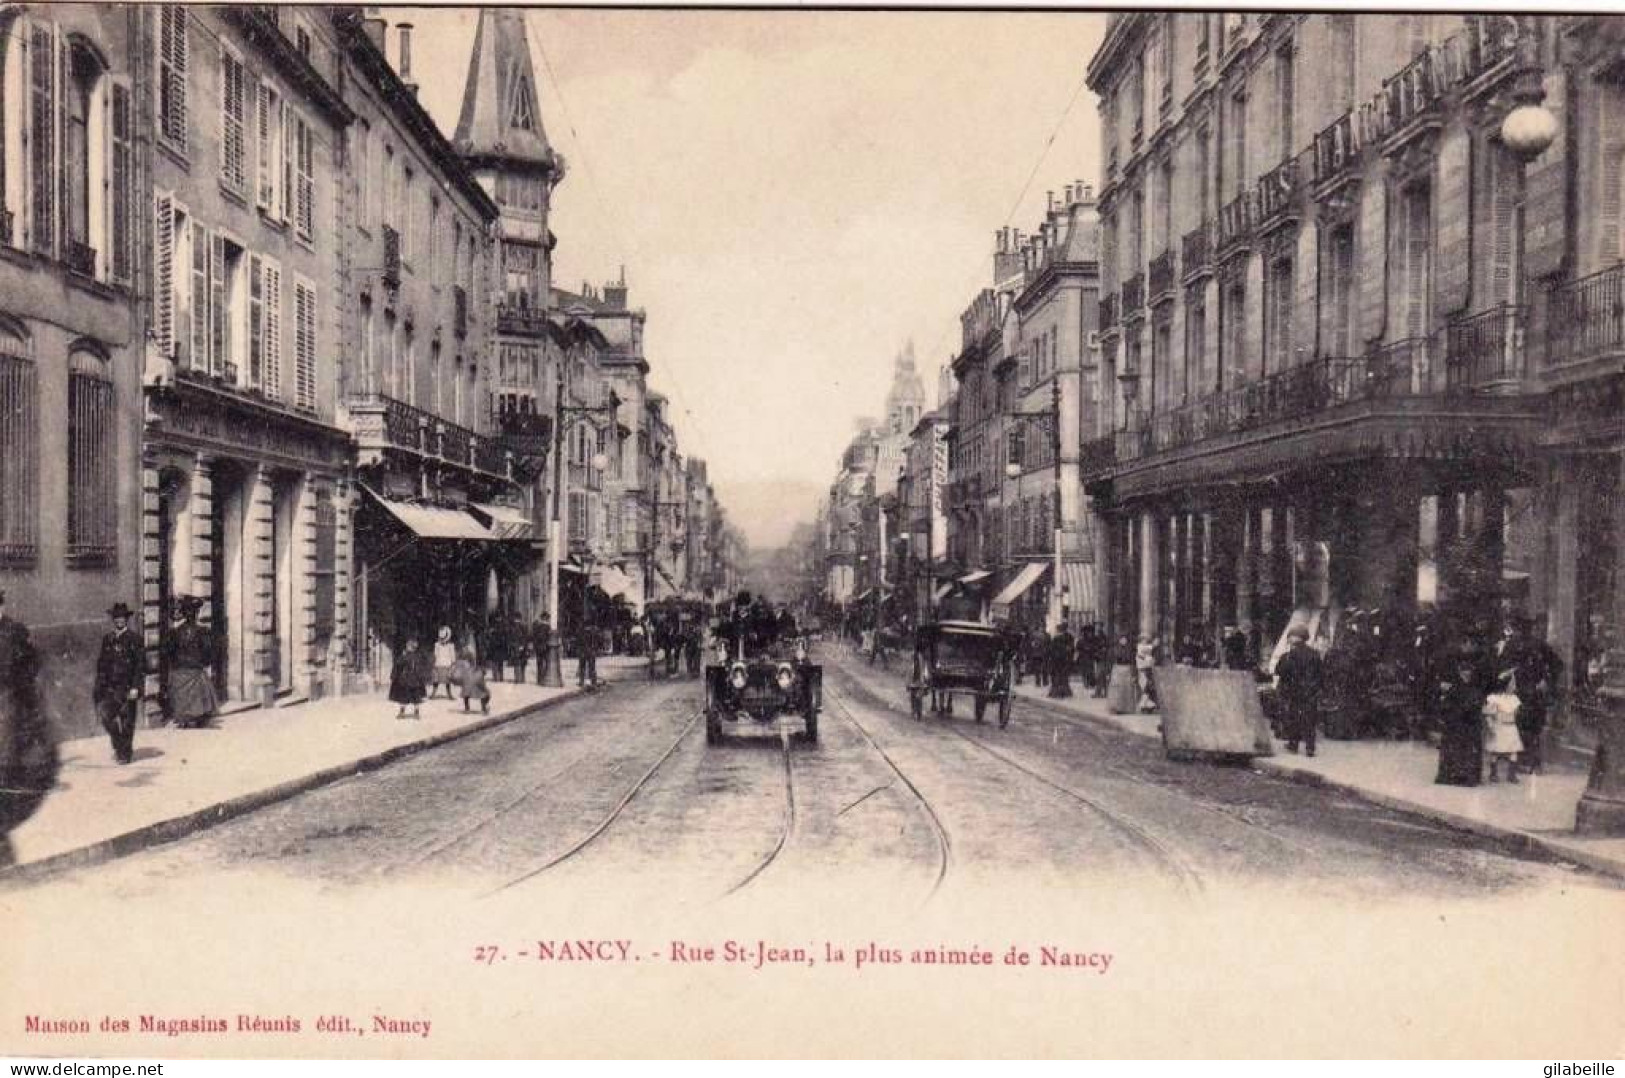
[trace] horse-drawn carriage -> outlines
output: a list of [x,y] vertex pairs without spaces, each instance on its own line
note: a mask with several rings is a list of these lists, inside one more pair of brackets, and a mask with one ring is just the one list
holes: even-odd
[[912,714],[916,720],[922,720],[928,698],[932,714],[952,714],[952,699],[955,694],[972,696],[975,721],[982,722],[988,705],[996,705],[999,728],[1006,727],[1010,718],[1014,656],[1018,638],[999,627],[971,621],[939,621],[919,625],[915,631],[913,665],[908,685]]

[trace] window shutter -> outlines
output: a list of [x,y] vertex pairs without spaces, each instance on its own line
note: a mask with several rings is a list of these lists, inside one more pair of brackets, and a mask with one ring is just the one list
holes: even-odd
[[[1497,154],[1496,148],[1486,141],[1475,146],[1473,137],[1465,128],[1452,128],[1443,136],[1438,157],[1439,196],[1437,298],[1440,312],[1449,314],[1466,309],[1475,300],[1473,291],[1474,233],[1477,220],[1472,180],[1476,158],[1489,159]],[[1485,195],[1490,198],[1501,178],[1496,167],[1494,180],[1483,184]],[[1479,167],[1481,175],[1488,169]]]
[[1430,277],[1431,234],[1429,204],[1430,192],[1422,191],[1406,199],[1405,212],[1405,282],[1407,305],[1406,335],[1413,338],[1425,336],[1429,332],[1428,301]]
[[313,153],[313,131],[301,116],[296,119],[297,147],[298,152],[297,231],[302,237],[309,238],[313,235],[314,201]]
[[210,237],[207,229],[197,222],[190,224],[191,237],[190,254],[191,263],[189,307],[191,326],[191,344],[190,367],[205,372],[211,371],[210,326],[210,302],[209,271]]
[[110,112],[111,160],[107,172],[109,177],[107,241],[110,247],[106,262],[114,281],[128,284],[132,278],[132,215],[134,203],[131,94],[127,82],[120,80],[112,84],[110,96]]
[[1612,86],[1598,86],[1598,122],[1595,129],[1599,144],[1599,160],[1596,175],[1599,186],[1595,269],[1600,270],[1618,263],[1621,258],[1622,199],[1625,195],[1625,103],[1620,92]]
[[281,133],[281,188],[278,194],[277,218],[284,222],[290,220],[293,197],[293,132],[292,127],[294,116],[291,109],[284,104],[282,110],[280,127]]
[[221,54],[221,101],[222,133],[221,156],[222,180],[230,188],[240,191],[246,186],[245,158],[246,154],[244,68],[239,59],[223,48]]
[[261,209],[271,211],[275,208],[272,199],[274,191],[273,177],[275,164],[271,147],[275,144],[275,130],[273,126],[273,91],[268,83],[260,82],[257,87],[256,98],[256,145],[257,151],[255,204]]
[[216,376],[224,375],[227,362],[231,359],[228,351],[225,267],[223,237],[216,232],[210,235],[209,252],[209,273],[211,346],[209,370]]
[[1567,197],[1567,146],[1564,134],[1568,130],[1565,110],[1568,88],[1565,74],[1553,74],[1546,78],[1547,95],[1544,104],[1556,120],[1559,136],[1545,152],[1527,167],[1525,199],[1525,271],[1530,278],[1548,277],[1560,272],[1566,254],[1569,211]]
[[250,254],[249,259],[248,283],[249,287],[248,318],[248,329],[247,384],[252,388],[260,389],[263,385],[264,365],[264,294],[263,265],[260,255]]
[[160,352],[173,360],[176,355],[175,338],[175,292],[176,248],[174,200],[168,192],[154,192],[153,265],[153,312],[154,332]]
[[1382,337],[1385,323],[1388,261],[1386,248],[1387,234],[1386,220],[1387,198],[1386,184],[1379,180],[1367,180],[1361,191],[1357,254],[1359,289],[1359,336],[1362,342]]
[[296,328],[295,351],[295,402],[297,407],[314,409],[316,400],[315,370],[316,354],[316,314],[314,289],[307,281],[297,280],[295,286],[295,306]]
[[1506,150],[1499,146],[1491,146],[1486,148],[1492,161],[1493,184],[1491,195],[1492,207],[1490,256],[1491,270],[1490,290],[1481,307],[1516,301],[1516,290],[1513,233],[1518,164],[1510,159]]
[[57,185],[56,155],[58,122],[55,36],[50,25],[31,25],[29,35],[29,156],[32,202],[31,235],[33,251],[50,256],[55,253]]
[[187,147],[188,118],[187,114],[188,14],[184,6],[171,4],[163,7],[159,14],[159,74],[157,90],[160,96],[160,134],[183,152]]
[[273,259],[261,258],[263,277],[263,323],[264,391],[267,396],[277,399],[282,398],[281,377],[281,364],[282,352],[280,320],[280,309],[282,293],[280,267]]

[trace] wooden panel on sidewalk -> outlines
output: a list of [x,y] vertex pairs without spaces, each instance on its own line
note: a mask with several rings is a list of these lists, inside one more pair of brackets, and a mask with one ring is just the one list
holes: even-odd
[[1270,733],[1258,696],[1255,680],[1250,672],[1160,665],[1155,672],[1165,751],[1171,756],[1216,754],[1254,756],[1274,754]]

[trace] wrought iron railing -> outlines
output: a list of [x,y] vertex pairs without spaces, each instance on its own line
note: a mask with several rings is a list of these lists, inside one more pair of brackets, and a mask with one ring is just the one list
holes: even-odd
[[507,459],[508,447],[504,441],[489,437],[479,437],[474,440],[473,463],[479,470],[494,474],[503,475],[507,474]]
[[434,427],[438,440],[438,455],[447,460],[459,463],[472,464],[473,433],[466,428],[437,419]]
[[1524,375],[1525,310],[1520,306],[1503,304],[1498,307],[1453,321],[1442,331],[1445,339],[1444,356],[1447,388],[1454,390],[1470,390],[1490,383],[1519,381]]
[[1116,461],[1116,441],[1114,436],[1108,435],[1082,443],[1080,450],[1080,472],[1085,478],[1111,470]]
[[496,441],[427,411],[382,394],[362,393],[350,396],[346,403],[355,426],[357,440],[364,445],[381,443],[389,447],[408,450],[458,465],[506,476],[506,463],[502,447]]
[[64,243],[64,260],[70,272],[89,278],[95,278],[97,254],[96,249],[78,239],[67,238]]
[[1620,264],[1577,280],[1556,286],[1549,294],[1547,308],[1547,330],[1544,336],[1543,366],[1549,368],[1625,350],[1625,264]]
[[1144,291],[1145,279],[1143,274],[1137,273],[1125,280],[1122,289],[1122,315],[1126,318],[1140,311],[1144,307],[1145,289]]
[[539,334],[546,330],[548,319],[546,312],[540,308],[507,303],[501,303],[497,309],[498,332],[512,332],[532,334]]
[[1114,293],[1108,293],[1101,296],[1098,307],[1099,323],[1101,332],[1106,332],[1115,328],[1118,320],[1118,296]]
[[1213,253],[1213,229],[1210,221],[1204,221],[1200,226],[1184,234],[1181,244],[1181,264],[1185,273],[1189,274],[1211,265]]
[[1150,261],[1148,269],[1149,299],[1154,303],[1173,292],[1175,280],[1174,254],[1171,247],[1155,257]]

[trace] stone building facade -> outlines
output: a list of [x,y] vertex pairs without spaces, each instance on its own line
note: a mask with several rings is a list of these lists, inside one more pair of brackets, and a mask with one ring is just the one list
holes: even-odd
[[[150,140],[142,129],[142,103],[152,93],[154,72],[140,60],[146,54],[141,17],[133,8],[86,4],[8,5],[0,15],[0,589],[6,593],[7,614],[29,625],[43,661],[42,688],[47,712],[60,735],[85,734],[97,727],[89,696],[100,634],[107,628],[106,609],[118,600],[142,610],[142,567],[152,539],[144,537],[140,475],[144,302],[150,279],[145,258]],[[143,610],[149,640],[155,641],[157,611]]]

